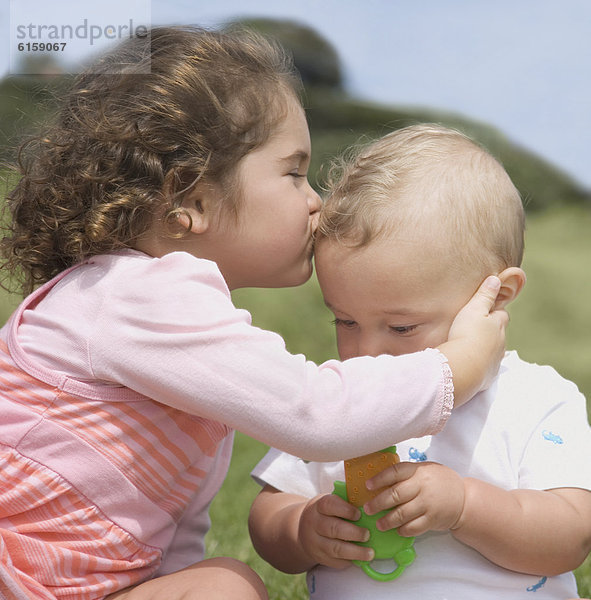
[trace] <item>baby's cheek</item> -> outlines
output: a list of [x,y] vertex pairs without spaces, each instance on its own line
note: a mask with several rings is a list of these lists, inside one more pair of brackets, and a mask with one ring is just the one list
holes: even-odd
[[342,332],[337,330],[336,336],[337,340],[337,348],[340,360],[345,360],[359,356],[358,347],[351,335],[347,335],[347,332]]
[[451,328],[451,322],[441,324],[435,327],[428,332],[424,345],[424,348],[434,348],[442,344],[448,340],[450,328]]

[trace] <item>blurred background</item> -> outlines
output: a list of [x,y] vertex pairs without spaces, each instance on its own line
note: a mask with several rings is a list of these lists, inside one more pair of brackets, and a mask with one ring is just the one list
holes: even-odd
[[[470,0],[301,0],[295,3],[268,0],[166,1],[104,0],[99,7],[101,15],[122,20],[141,3],[141,18],[153,24],[195,24],[217,29],[238,20],[277,39],[291,51],[306,86],[305,102],[312,136],[313,158],[309,179],[320,191],[327,161],[350,145],[413,123],[431,121],[457,128],[484,144],[502,162],[522,193],[528,217],[525,263],[529,283],[511,309],[508,345],[528,361],[552,365],[574,383],[591,399],[591,163],[588,150],[591,139],[591,3],[587,0],[499,0],[493,3]],[[18,144],[49,116],[73,73],[106,47],[102,42],[77,49],[76,57],[56,52],[15,54],[16,1],[0,0],[0,21],[4,46],[0,48],[0,165],[12,163]],[[319,362],[336,356],[330,313],[324,308],[315,278],[300,288],[273,290],[238,290],[233,294],[236,304],[251,311],[255,325],[281,332],[289,350]],[[254,556],[245,527],[248,507],[257,489],[247,475],[266,448],[239,434],[234,462],[228,479],[213,508],[214,527],[208,541],[210,555],[233,555],[251,564],[265,576],[273,598],[306,598],[302,579],[280,575]],[[19,18],[45,24],[78,23],[92,11],[89,2],[18,0]],[[5,293],[0,298],[0,322],[4,322],[19,300],[18,295]],[[576,571],[581,595],[591,594],[591,564]],[[4,168],[0,198],[12,185]]]

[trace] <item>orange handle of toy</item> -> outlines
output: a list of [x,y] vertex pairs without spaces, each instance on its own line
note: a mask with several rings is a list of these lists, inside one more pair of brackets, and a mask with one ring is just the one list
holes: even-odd
[[368,490],[366,486],[366,481],[385,469],[401,461],[396,451],[396,446],[392,446],[387,449],[344,461],[345,471],[345,478],[348,501],[355,506],[359,507],[364,505],[368,501],[377,495],[382,490]]

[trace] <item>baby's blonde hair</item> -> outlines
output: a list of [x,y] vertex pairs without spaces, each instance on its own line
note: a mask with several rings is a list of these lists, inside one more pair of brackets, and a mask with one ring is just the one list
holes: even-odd
[[408,127],[392,132],[369,144],[353,150],[350,155],[335,163],[329,172],[329,195],[322,210],[318,236],[338,240],[350,247],[361,247],[382,236],[406,237],[420,233],[429,235],[431,239],[444,240],[451,257],[461,266],[478,266],[483,272],[521,265],[524,242],[524,211],[520,195],[500,163],[485,150],[460,132],[434,124],[423,124]]

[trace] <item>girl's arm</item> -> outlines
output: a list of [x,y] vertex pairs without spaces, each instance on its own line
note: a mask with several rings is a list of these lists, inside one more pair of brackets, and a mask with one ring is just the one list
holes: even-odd
[[[458,314],[454,320],[448,336],[448,341],[437,347],[447,358],[453,374],[454,390],[454,406],[458,407],[489,386],[497,374],[499,365],[504,355],[505,350],[504,337],[509,315],[503,310],[493,311],[493,307],[500,288],[500,280],[493,275],[485,280],[470,301]],[[495,343],[495,331],[498,336]]]
[[184,412],[223,423],[278,449],[312,460],[337,460],[385,448],[393,442],[440,431],[448,417],[454,400],[464,402],[496,373],[504,348],[504,330],[508,319],[504,311],[490,312],[499,288],[482,286],[467,307],[460,312],[448,342],[441,346],[441,352],[430,350],[402,356],[361,357],[342,362],[331,360],[319,366],[287,351],[280,336],[251,326],[249,314],[234,307],[227,288],[215,265],[179,252],[156,259],[134,259],[134,265],[117,273],[115,281],[110,282],[103,304],[97,307],[88,339],[89,371],[94,378],[119,384]]
[[591,550],[591,491],[575,488],[563,488],[543,491],[527,489],[506,490],[474,478],[463,478],[446,466],[435,463],[401,463],[372,478],[370,486],[387,488],[366,505],[366,510],[370,515],[385,509],[391,511],[378,521],[378,527],[385,529],[397,528],[401,535],[410,536],[419,535],[430,530],[450,530],[455,538],[478,551],[486,558],[502,567],[522,573],[550,576],[573,570],[581,564]]

